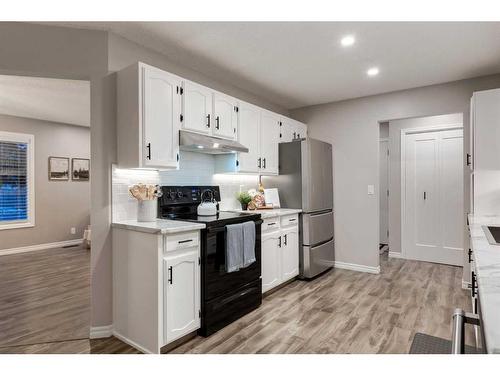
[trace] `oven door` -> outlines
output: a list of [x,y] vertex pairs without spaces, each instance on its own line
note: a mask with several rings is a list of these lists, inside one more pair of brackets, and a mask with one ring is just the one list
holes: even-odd
[[256,229],[256,238],[255,249],[256,261],[249,266],[238,271],[227,273],[225,261],[226,257],[226,243],[225,226],[217,227],[208,227],[204,232],[204,240],[202,244],[202,300],[207,301],[234,292],[243,286],[257,280],[261,277],[261,228],[262,220],[255,221]]

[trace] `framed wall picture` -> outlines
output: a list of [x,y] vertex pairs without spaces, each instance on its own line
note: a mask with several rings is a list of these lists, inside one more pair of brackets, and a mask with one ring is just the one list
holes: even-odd
[[89,181],[90,171],[90,159],[76,158],[72,158],[72,180],[77,181]]
[[69,158],[59,157],[49,157],[48,167],[49,171],[49,180],[58,181],[69,181]]

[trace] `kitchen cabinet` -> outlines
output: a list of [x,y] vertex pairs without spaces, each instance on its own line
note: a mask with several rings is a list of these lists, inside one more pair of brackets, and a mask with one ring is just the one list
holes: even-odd
[[178,133],[181,121],[181,93],[182,78],[142,63],[137,63],[119,72],[117,80],[117,119],[118,167],[128,168],[178,169],[179,149],[179,140]]
[[213,94],[213,112],[214,122],[212,132],[214,136],[230,139],[237,140],[238,116],[238,103],[237,99],[221,93],[215,92]]
[[262,234],[261,240],[262,252],[262,291],[263,293],[279,285],[281,281],[281,271],[280,267],[281,259],[281,234],[279,230],[270,233]]
[[299,273],[299,238],[298,215],[294,214],[280,218],[276,217],[263,220],[262,229],[262,292],[264,293],[296,277]]
[[251,173],[258,173],[260,170],[259,166],[260,150],[260,120],[261,120],[260,116],[261,109],[253,105],[241,102],[239,105],[239,142],[249,149],[249,153],[238,153],[237,157],[238,165],[238,172]]
[[182,109],[183,117],[182,128],[188,130],[204,134],[211,134],[212,118],[212,101],[213,91],[208,88],[190,81],[183,81],[182,102]]
[[292,119],[286,118],[282,118],[280,122],[280,143],[289,142],[298,139],[307,138],[307,126],[304,124]]
[[299,274],[299,246],[298,225],[293,227],[282,230],[282,235],[281,262],[282,266],[281,275],[281,279],[283,282],[289,280],[293,278]]
[[494,89],[474,93],[471,102],[471,116],[470,137],[473,143],[472,161],[468,155],[468,164],[472,164],[473,170],[500,170],[500,147],[497,146],[500,144],[500,89]]
[[278,175],[278,161],[279,151],[278,149],[280,129],[279,125],[280,123],[280,118],[277,114],[263,110],[261,113],[261,129],[260,134],[261,156],[259,162],[260,174],[265,175]]
[[164,319],[166,320],[164,324],[164,337],[165,343],[171,342],[197,329],[200,325],[200,277],[199,254],[197,247],[187,251],[186,250],[166,256],[163,261],[164,283]]
[[200,328],[201,285],[200,280],[200,232],[196,230],[167,234],[156,233],[113,227],[112,235],[113,251],[112,257],[113,269],[113,335],[145,353],[160,353],[162,347]]

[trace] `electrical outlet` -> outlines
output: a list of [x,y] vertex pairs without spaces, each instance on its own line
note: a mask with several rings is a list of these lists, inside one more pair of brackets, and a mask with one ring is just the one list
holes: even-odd
[[75,227],[71,227],[70,232],[72,235],[76,234],[76,228]]

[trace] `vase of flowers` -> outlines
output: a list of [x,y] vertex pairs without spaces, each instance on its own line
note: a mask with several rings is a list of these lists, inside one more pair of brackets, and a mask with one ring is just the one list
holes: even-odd
[[137,184],[129,187],[129,191],[132,196],[136,199],[138,203],[137,210],[137,221],[142,222],[151,222],[157,220],[157,198],[161,196],[162,194],[161,188],[157,185]]

